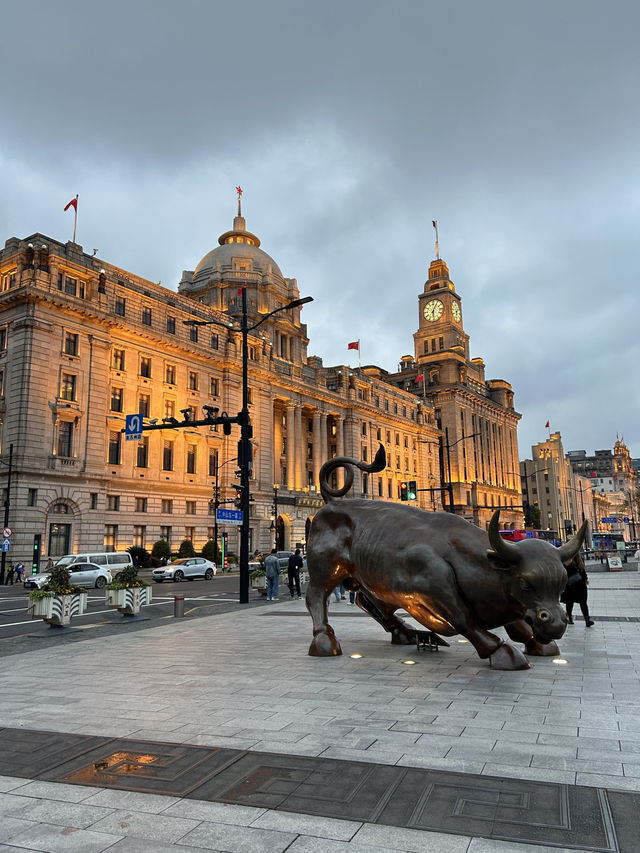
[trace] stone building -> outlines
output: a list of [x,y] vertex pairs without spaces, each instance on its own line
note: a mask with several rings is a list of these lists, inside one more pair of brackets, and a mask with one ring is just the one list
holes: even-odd
[[[228,327],[240,310],[238,288],[246,287],[250,318],[254,322],[300,296],[296,279],[286,278],[253,233],[249,233],[239,208],[233,225],[192,271],[184,272],[177,293],[85,252],[77,243],[62,243],[38,233],[24,239],[10,238],[0,253],[0,478],[6,499],[10,459],[9,523],[14,530],[10,557],[31,561],[35,536],[41,537],[41,556],[101,548],[121,550],[133,544],[148,547],[163,537],[175,550],[186,537],[198,548],[214,536],[213,489],[217,482],[221,501],[233,502],[239,428],[226,435],[221,427],[171,428],[144,433],[141,441],[124,441],[125,414],[141,413],[148,424],[182,418],[183,412],[200,419],[205,404],[234,416],[241,408],[241,334]],[[325,367],[319,358],[307,355],[309,340],[299,307],[268,318],[249,338],[249,405],[253,430],[253,468],[251,484],[250,550],[266,550],[276,542],[284,549],[306,541],[310,520],[322,501],[317,491],[319,466],[329,457],[343,454],[370,461],[381,442],[387,450],[387,469],[380,474],[356,475],[352,495],[397,501],[400,482],[409,478],[439,486],[438,429],[430,400],[385,382],[378,368],[354,370],[344,366]],[[228,527],[229,549],[238,553],[238,528]],[[419,493],[418,504],[431,509],[435,493]],[[184,321],[196,319],[221,323],[205,327],[185,326]]]
[[483,358],[470,356],[469,336],[464,330],[461,299],[450,276],[447,264],[439,257],[429,265],[428,278],[418,298],[418,329],[414,334],[414,355],[402,357],[398,372],[386,376],[388,380],[433,407],[437,424],[442,430],[441,445],[442,479],[447,485],[449,500],[456,512],[482,527],[486,527],[495,509],[501,507],[501,525],[505,530],[523,527],[523,512],[520,486],[517,425],[521,416],[514,408],[514,397],[511,385],[503,379],[486,380]]

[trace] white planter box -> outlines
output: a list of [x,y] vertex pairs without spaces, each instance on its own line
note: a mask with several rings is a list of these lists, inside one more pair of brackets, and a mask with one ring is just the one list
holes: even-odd
[[258,590],[266,590],[266,576],[261,576],[251,580],[251,588]]
[[152,598],[151,586],[145,586],[115,590],[105,590],[105,604],[110,607],[114,608],[124,615],[135,615],[139,613],[142,606],[149,604]]
[[33,618],[40,618],[52,625],[64,626],[69,624],[72,616],[81,615],[85,612],[89,595],[85,592],[77,594],[63,595],[51,595],[28,603],[28,611]]

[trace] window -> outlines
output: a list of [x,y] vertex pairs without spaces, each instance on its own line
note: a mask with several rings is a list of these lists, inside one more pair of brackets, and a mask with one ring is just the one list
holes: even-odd
[[176,370],[175,365],[171,365],[167,364],[165,368],[165,383],[175,385],[176,383]]
[[84,299],[85,291],[85,287],[84,282],[79,281],[75,278],[69,276],[65,276],[61,272],[58,277],[58,290],[70,295],[77,295]]
[[105,551],[112,552],[116,550],[118,539],[118,525],[105,525],[104,544]]
[[119,511],[120,507],[120,495],[107,495],[107,511]]
[[189,371],[189,379],[188,384],[189,390],[198,391],[198,374],[193,371]]
[[61,421],[58,426],[57,456],[68,458],[72,456],[73,430],[73,423],[70,421]]
[[93,510],[97,510],[98,508],[98,493],[90,493],[90,509]]
[[211,334],[211,348],[215,350],[218,350],[219,346],[219,338],[218,334],[213,333],[215,334]]
[[147,513],[147,497],[135,497],[135,512],[140,513]]
[[141,314],[141,321],[143,325],[151,326],[151,309],[148,307],[143,307]]
[[190,326],[189,331],[190,341],[193,342],[197,342],[198,340],[198,328],[195,326]]
[[195,527],[185,527],[185,539],[191,541],[192,543],[195,537]]
[[126,308],[126,302],[125,298],[120,296],[115,296],[114,313],[120,316],[125,316]]
[[79,338],[78,334],[71,333],[67,332],[64,339],[64,353],[68,355],[74,356],[78,356],[78,342]]
[[196,515],[196,501],[188,500],[185,508],[186,514],[191,515]]
[[438,340],[438,346],[439,350],[443,350],[444,348],[444,341],[443,337],[439,337]]
[[162,499],[161,504],[161,510],[162,514],[172,514],[173,510],[173,499]]
[[172,334],[176,334],[176,322],[174,317],[168,315],[166,322],[166,329],[167,333]]
[[165,440],[163,448],[163,462],[162,469],[165,471],[173,471],[173,448],[174,442],[169,440]]
[[367,424],[368,423],[364,422],[362,424],[362,435],[365,436],[367,435]]
[[139,394],[138,412],[144,417],[149,418],[150,414],[150,395],[146,394]]
[[112,363],[112,367],[117,370],[122,371],[125,369],[125,351],[120,349],[114,349],[113,352]]
[[37,505],[37,489],[33,488],[28,488],[28,506],[33,507]]
[[109,443],[108,460],[109,464],[116,465],[120,464],[121,438],[120,432],[116,431],[111,431],[109,437]]
[[7,329],[7,327],[0,328],[0,351],[4,352],[7,348]]
[[196,474],[196,444],[188,444],[187,448],[186,469],[186,473],[191,474]]
[[76,401],[76,389],[77,375],[71,374],[63,373],[61,382],[60,395],[61,398],[68,401]]
[[212,377],[210,377],[210,393],[209,391],[211,397],[215,397],[219,396],[219,379]]
[[251,388],[247,388],[247,403],[250,405],[254,404],[253,403],[253,389]]
[[148,436],[144,436],[137,442],[136,461],[136,467],[141,468],[147,468],[149,463],[149,440]]
[[111,411],[118,412],[123,412],[123,388],[112,387],[111,392],[111,400],[110,407]]
[[214,449],[210,449],[209,451],[208,472],[208,476],[215,477],[218,465],[218,452]]
[[140,377],[151,378],[151,358],[149,357],[142,356],[140,360]]
[[5,375],[4,368],[0,368],[0,396],[4,396],[4,383]]
[[146,525],[134,525],[133,531],[133,546],[144,548],[145,547],[146,531]]
[[160,538],[170,543],[172,538],[172,526],[160,526]]
[[164,409],[164,417],[167,418],[175,417],[175,400],[165,400]]

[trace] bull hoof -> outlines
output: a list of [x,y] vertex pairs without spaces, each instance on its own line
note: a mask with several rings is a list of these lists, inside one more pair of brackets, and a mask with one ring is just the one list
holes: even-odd
[[543,644],[534,639],[527,642],[525,649],[526,654],[530,656],[554,656],[560,653],[559,647],[555,641]]
[[525,656],[520,650],[507,643],[503,643],[489,656],[490,668],[498,670],[511,671],[529,669],[530,665]]
[[341,647],[339,642],[332,631],[330,632],[320,632],[314,636],[308,652],[309,656],[338,656],[342,654]]
[[391,631],[391,643],[399,645],[416,645],[416,631],[410,631],[402,628],[394,627]]

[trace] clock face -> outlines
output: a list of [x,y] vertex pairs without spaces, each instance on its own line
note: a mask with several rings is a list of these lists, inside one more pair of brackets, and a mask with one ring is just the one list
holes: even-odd
[[424,311],[423,311],[425,319],[432,321],[439,319],[442,315],[444,310],[444,305],[439,299],[435,299],[428,302],[424,307]]
[[461,313],[460,308],[457,302],[453,302],[451,307],[451,311],[454,321],[459,322],[461,318]]

